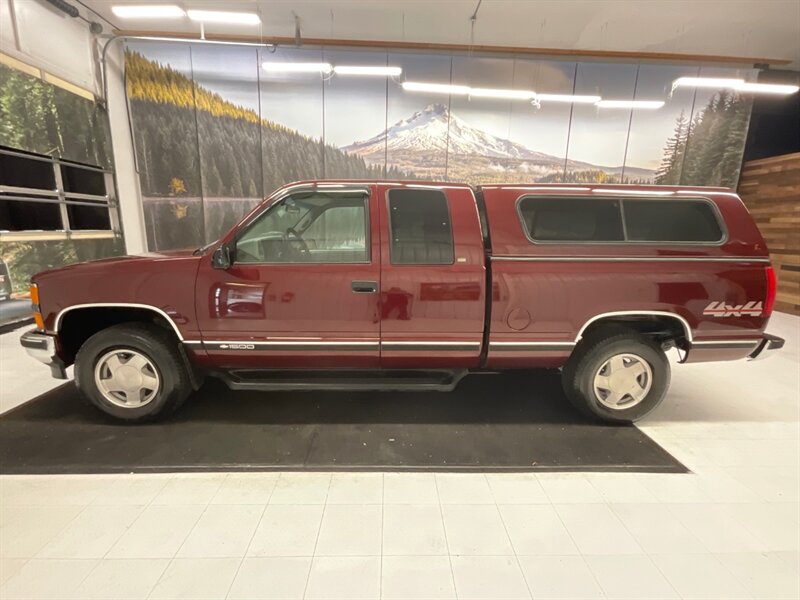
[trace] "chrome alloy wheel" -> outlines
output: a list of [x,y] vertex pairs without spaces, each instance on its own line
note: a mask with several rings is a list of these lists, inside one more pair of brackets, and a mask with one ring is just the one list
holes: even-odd
[[117,406],[124,408],[136,408],[146,405],[154,399],[159,391],[161,383],[159,374],[153,363],[147,357],[136,351],[128,349],[115,349],[105,354],[97,361],[95,369],[95,382],[99,390],[106,400]]
[[653,381],[653,370],[646,360],[635,354],[626,353],[616,355],[607,360],[596,373],[593,383],[593,387],[596,398],[604,406],[613,410],[628,409],[642,402],[651,389]]

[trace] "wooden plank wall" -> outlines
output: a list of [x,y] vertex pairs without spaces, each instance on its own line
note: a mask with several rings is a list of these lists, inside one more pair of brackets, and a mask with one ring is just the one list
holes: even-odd
[[743,166],[739,187],[739,193],[755,220],[768,246],[778,280],[778,290],[775,309],[800,316],[800,152],[780,156],[746,162]]

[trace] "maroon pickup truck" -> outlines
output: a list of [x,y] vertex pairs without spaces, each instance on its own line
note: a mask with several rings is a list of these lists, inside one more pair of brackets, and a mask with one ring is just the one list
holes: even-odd
[[739,197],[728,189],[600,185],[491,185],[475,188],[463,184],[389,181],[323,181],[296,183],[280,188],[219,240],[194,251],[163,252],[79,264],[35,275],[31,287],[38,328],[23,335],[22,344],[60,379],[74,362],[76,385],[93,404],[110,415],[131,422],[155,418],[176,409],[207,374],[221,378],[233,389],[269,390],[342,389],[403,389],[452,390],[468,372],[561,367],[565,396],[588,417],[628,423],[650,412],[664,397],[671,373],[665,351],[677,347],[682,363],[756,358],[784,341],[764,332],[775,298],[775,277],[764,241]]

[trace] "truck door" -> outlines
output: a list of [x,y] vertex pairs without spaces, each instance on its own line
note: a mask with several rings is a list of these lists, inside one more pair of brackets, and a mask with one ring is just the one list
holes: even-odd
[[485,277],[484,256],[478,212],[472,190],[465,186],[431,186],[404,184],[377,186],[381,215],[381,367],[386,368],[467,368],[479,366],[485,309]]
[[371,194],[373,186],[319,187],[289,190],[251,218],[226,243],[230,251],[232,265],[226,270],[212,268],[210,261],[204,260],[199,268],[196,298],[197,315],[203,336],[202,345],[216,367],[298,368],[305,367],[377,367],[379,362],[379,296],[380,244],[377,230],[378,206]]

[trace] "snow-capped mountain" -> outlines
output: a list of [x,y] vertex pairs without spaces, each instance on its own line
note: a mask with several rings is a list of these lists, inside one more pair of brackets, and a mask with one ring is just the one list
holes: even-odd
[[[511,175],[516,174],[523,180],[533,180],[546,175],[563,171],[565,162],[564,158],[532,150],[521,144],[496,136],[471,125],[450,111],[447,106],[436,102],[397,122],[383,132],[369,139],[355,142],[340,149],[345,152],[363,157],[368,164],[382,164],[388,153],[390,165],[421,176],[436,174],[446,150],[449,161],[448,174],[454,169],[463,171],[462,176],[468,179],[480,172],[490,172],[502,179],[502,174]],[[569,160],[566,165],[570,171],[602,171],[608,174],[619,174],[622,167],[605,167],[577,161]],[[626,176],[652,178],[653,171],[632,168],[626,170]]]
[[363,156],[374,154],[383,154],[385,141],[389,153],[412,150],[417,152],[442,151],[449,145],[449,153],[453,155],[477,155],[492,158],[503,158],[536,160],[549,159],[563,163],[563,159],[532,151],[520,144],[500,138],[474,127],[450,112],[445,105],[436,103],[430,105],[407,118],[399,121],[383,132],[367,140],[356,142],[341,149],[346,152]]

